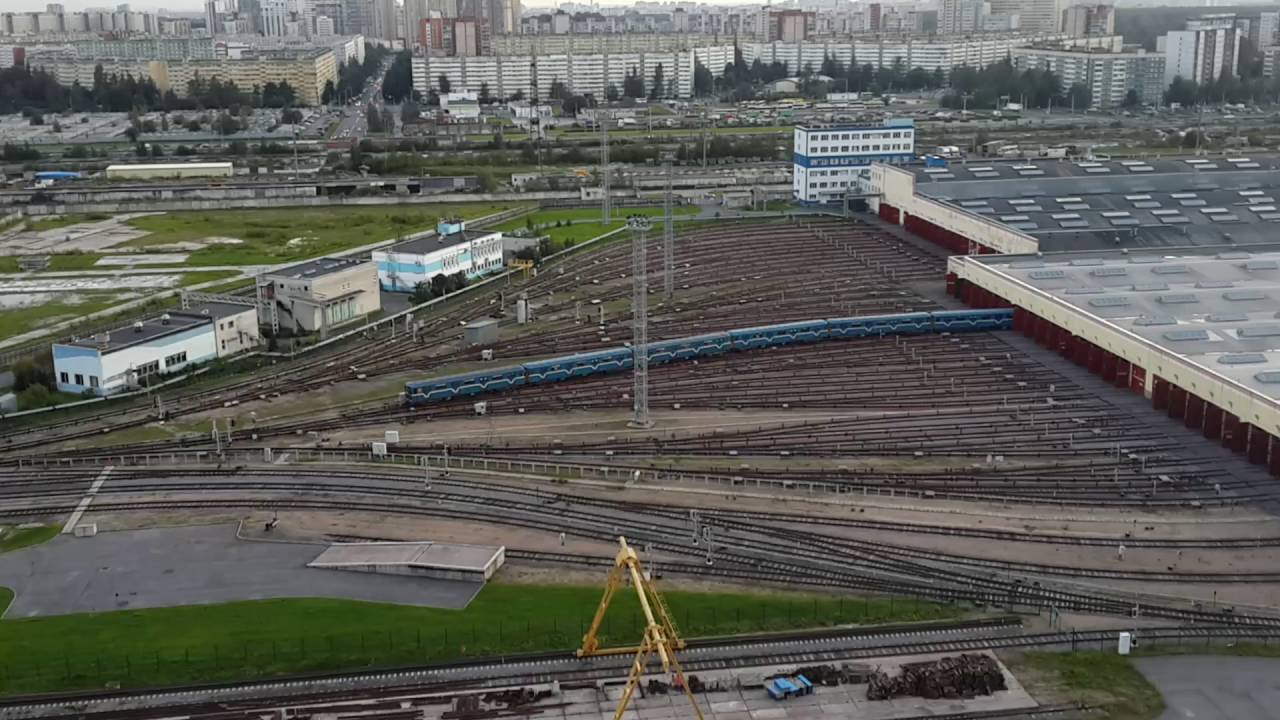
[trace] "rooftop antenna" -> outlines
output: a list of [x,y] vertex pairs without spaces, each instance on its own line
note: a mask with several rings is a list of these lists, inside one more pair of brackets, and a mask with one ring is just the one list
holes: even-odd
[[647,234],[651,226],[650,220],[645,216],[633,215],[627,219],[627,226],[633,234],[632,251],[632,277],[633,281],[632,324],[633,382],[633,418],[629,424],[633,428],[649,428],[654,425],[649,416],[648,397],[647,340],[647,285],[646,254]]

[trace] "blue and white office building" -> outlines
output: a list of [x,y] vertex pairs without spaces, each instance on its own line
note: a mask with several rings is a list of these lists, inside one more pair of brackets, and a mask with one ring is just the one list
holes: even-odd
[[372,259],[377,265],[379,282],[383,290],[395,292],[412,292],[418,282],[428,282],[436,275],[462,272],[471,279],[503,268],[502,233],[489,231],[475,232],[467,231],[463,223],[445,221],[438,224],[436,233],[396,244],[385,250],[372,251]]
[[903,164],[914,159],[914,125],[912,119],[887,119],[882,126],[829,126],[795,127],[793,146],[793,197],[801,202],[818,203],[838,201],[853,187],[855,192],[859,175],[865,173],[872,162]]

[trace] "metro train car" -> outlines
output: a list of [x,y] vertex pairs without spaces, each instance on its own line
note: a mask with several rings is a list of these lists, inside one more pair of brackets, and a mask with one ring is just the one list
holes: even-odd
[[630,348],[616,348],[607,350],[584,353],[549,360],[528,362],[523,365],[527,382],[533,384],[544,382],[557,382],[573,377],[580,377],[630,368],[633,363],[632,354]]
[[828,319],[828,337],[837,338],[866,337],[876,337],[882,335],[913,334],[931,331],[931,313],[925,312]]
[[1013,310],[1009,309],[990,309],[980,310],[938,311],[931,313],[933,322],[933,331],[937,332],[974,331],[1005,329],[1010,329],[1012,325]]
[[661,364],[703,356],[712,356],[722,354],[732,349],[729,333],[721,332],[671,340],[667,340],[649,344],[648,360],[650,364]]
[[827,322],[823,320],[813,320],[734,330],[728,332],[734,350],[743,350],[786,345],[796,342],[814,342],[825,338],[827,334]]
[[[1013,309],[986,309],[925,312],[793,322],[661,341],[650,344],[648,350],[649,363],[660,364],[745,350],[821,340],[937,332],[968,332],[1012,328]],[[492,391],[500,391],[531,384],[558,382],[572,378],[627,370],[633,366],[632,350],[627,346],[525,363],[521,365],[427,380],[410,382],[405,385],[405,403],[414,406]]]
[[524,385],[526,381],[525,372],[522,366],[514,366],[445,377],[436,379],[406,383],[406,396],[415,404],[478,394],[484,392],[505,390]]

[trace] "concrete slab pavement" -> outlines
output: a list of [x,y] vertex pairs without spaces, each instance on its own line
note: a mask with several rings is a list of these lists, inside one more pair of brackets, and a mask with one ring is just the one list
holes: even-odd
[[1280,658],[1206,656],[1139,657],[1134,665],[1160,690],[1168,707],[1158,720],[1280,720]]
[[306,543],[245,541],[237,539],[235,524],[224,524],[107,532],[88,539],[63,534],[43,544],[0,555],[0,585],[14,590],[17,596],[4,617],[14,618],[276,598],[335,598],[445,608],[465,608],[483,586],[479,583],[397,576],[359,574],[305,567],[324,546]]

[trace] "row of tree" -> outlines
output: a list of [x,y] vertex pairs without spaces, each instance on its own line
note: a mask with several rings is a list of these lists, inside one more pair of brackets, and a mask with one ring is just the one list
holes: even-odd
[[256,108],[284,108],[297,104],[297,91],[286,81],[272,82],[246,89],[238,87],[234,82],[197,76],[187,84],[185,96],[178,96],[171,90],[162,93],[151,78],[106,72],[101,64],[95,66],[92,87],[86,88],[76,81],[69,87],[61,86],[52,75],[42,70],[17,65],[0,71],[0,115],[26,110],[57,113],[66,111],[79,112],[101,111],[106,112],[201,110],[205,108],[228,108],[241,105]]

